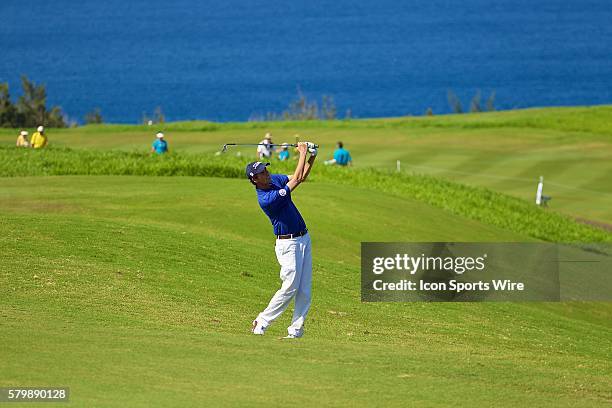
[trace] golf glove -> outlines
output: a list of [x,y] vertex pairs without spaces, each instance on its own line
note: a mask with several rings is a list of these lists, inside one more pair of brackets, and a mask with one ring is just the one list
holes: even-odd
[[306,142],[308,149],[312,156],[316,156],[318,152],[315,144],[311,142]]

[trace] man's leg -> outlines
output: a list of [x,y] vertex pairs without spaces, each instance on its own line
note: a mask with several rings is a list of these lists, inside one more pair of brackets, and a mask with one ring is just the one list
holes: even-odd
[[265,328],[271,324],[277,318],[278,318],[287,307],[297,292],[299,285],[299,278],[303,262],[303,252],[298,250],[299,246],[296,238],[295,239],[277,240],[275,249],[278,261],[281,266],[280,275],[282,282],[282,286],[275,294],[270,301],[266,309],[258,315],[257,320],[259,324]]
[[304,330],[304,325],[311,303],[312,268],[312,256],[310,234],[308,234],[302,237],[302,242],[300,243],[302,255],[302,267],[300,280],[295,298],[295,307],[291,326],[288,329],[288,334],[297,337],[302,337]]

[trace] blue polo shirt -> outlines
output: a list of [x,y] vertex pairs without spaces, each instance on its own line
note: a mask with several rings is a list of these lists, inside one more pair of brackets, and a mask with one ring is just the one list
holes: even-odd
[[347,165],[349,161],[351,161],[352,160],[350,154],[346,149],[342,148],[338,148],[334,153],[334,159],[336,160],[336,164],[341,165]]
[[269,218],[273,226],[274,235],[296,234],[307,228],[301,215],[291,199],[291,194],[290,189],[287,185],[289,179],[286,175],[272,174],[270,189],[266,190],[256,189],[260,207]]
[[167,147],[167,143],[166,141],[161,139],[158,139],[153,142],[152,146],[157,154],[161,154],[166,153],[168,149]]

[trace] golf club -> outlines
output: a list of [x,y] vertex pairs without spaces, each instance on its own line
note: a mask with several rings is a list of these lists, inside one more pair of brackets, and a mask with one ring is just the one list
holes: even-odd
[[[220,152],[225,153],[229,146],[256,146],[265,145],[267,144],[259,143],[255,144],[241,143],[228,143],[224,144],[222,150]],[[284,146],[297,147],[297,143],[295,144],[290,144]],[[320,145],[314,144],[314,146],[313,147],[318,149]]]

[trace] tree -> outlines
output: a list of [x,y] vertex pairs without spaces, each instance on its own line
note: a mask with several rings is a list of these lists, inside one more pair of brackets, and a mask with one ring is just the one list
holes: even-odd
[[451,108],[454,113],[463,113],[463,109],[460,100],[456,94],[451,90],[448,90],[448,94],[447,95],[449,104]]
[[35,127],[39,125],[45,124],[46,102],[46,90],[44,85],[37,85],[33,82],[29,81],[25,75],[21,75],[21,80],[23,93],[19,98],[17,104],[18,111],[24,115],[25,123],[22,124],[23,127]]
[[84,119],[86,124],[99,124],[103,123],[103,117],[102,117],[100,108],[95,108],[94,110],[86,114]]
[[154,123],[163,124],[165,121],[165,116],[160,105],[155,109],[154,114],[154,120],[153,118]]
[[45,112],[43,123],[47,126],[53,128],[62,128],[67,126],[67,122],[65,116],[63,112],[59,106],[53,106],[51,111]]
[[285,120],[314,120],[319,119],[319,110],[318,105],[316,101],[312,102],[308,101],[307,97],[303,94],[299,86],[297,90],[298,94],[297,99],[289,104],[288,108],[282,115]]
[[[320,109],[317,101],[309,100],[299,87],[297,89],[297,98],[289,103],[287,108],[280,113],[268,112],[264,115],[260,114],[252,114],[248,121],[280,121],[309,120],[333,120],[337,119],[338,113],[333,96],[323,95],[321,101]],[[345,119],[352,117],[350,109],[346,113]]]
[[12,103],[10,98],[9,85],[8,83],[0,83],[0,127],[17,127],[17,109]]
[[470,106],[470,112],[474,112],[473,113],[482,111],[481,106],[481,91],[477,90],[476,94],[474,96],[471,101]]
[[325,119],[330,120],[334,120],[336,119],[337,111],[334,101],[334,100],[332,96],[323,95],[322,100],[322,117]]
[[46,99],[47,97],[45,85],[37,85],[32,81],[28,80],[26,76],[22,74],[21,79],[23,93],[19,98],[16,105],[17,113],[17,121],[16,125],[20,127],[35,127],[39,125],[44,125],[50,127],[66,127],[66,123],[64,115],[60,107],[56,106],[52,107],[50,111],[46,109]]
[[486,110],[489,111],[494,111],[496,110],[494,105],[496,93],[495,94],[495,90],[493,90],[487,100],[486,105]]

